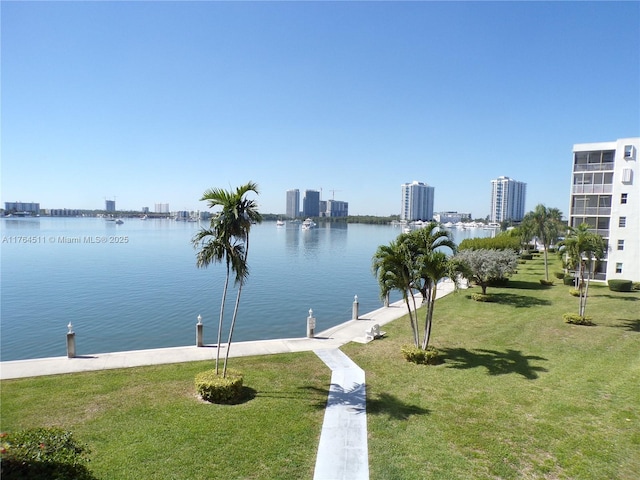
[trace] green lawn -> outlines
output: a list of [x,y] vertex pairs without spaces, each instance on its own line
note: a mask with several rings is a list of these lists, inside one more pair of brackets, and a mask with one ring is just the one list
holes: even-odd
[[[384,327],[388,335],[367,345],[349,344],[342,349],[366,371],[370,463],[371,479],[637,479],[640,471],[640,292],[616,293],[601,285],[591,285],[587,311],[597,326],[573,326],[562,322],[564,312],[577,312],[577,299],[569,295],[567,286],[540,287],[538,280],[545,274],[541,256],[521,266],[507,288],[488,288],[496,303],[476,303],[468,297],[475,287],[437,301],[431,342],[443,352],[446,362],[435,367],[410,364],[401,359],[400,347],[412,338],[406,317]],[[201,403],[194,396],[193,379],[196,373],[212,366],[204,362],[6,381],[1,382],[1,427],[4,432],[32,426],[55,425],[71,430],[92,449],[90,469],[102,479],[194,479],[203,478],[290,479],[311,478],[330,376],[328,368],[312,353],[232,359],[231,366],[244,372],[251,399],[237,406],[220,406]]]

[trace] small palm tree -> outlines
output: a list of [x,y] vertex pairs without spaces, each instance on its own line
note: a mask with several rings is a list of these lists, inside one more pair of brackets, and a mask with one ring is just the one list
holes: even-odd
[[258,194],[257,184],[249,182],[233,191],[227,191],[223,189],[210,189],[204,192],[201,200],[207,201],[209,208],[221,207],[220,211],[212,217],[210,229],[203,229],[195,235],[192,241],[194,247],[202,246],[197,255],[197,267],[206,267],[210,264],[225,261],[226,267],[226,274],[221,305],[219,321],[216,362],[216,374],[218,371],[221,337],[228,284],[231,272],[235,273],[235,282],[238,286],[238,290],[229,335],[222,377],[226,376],[226,370],[229,352],[236,320],[242,288],[248,275],[247,259],[249,244],[249,232],[252,224],[262,222],[262,217],[258,211],[256,201],[245,199],[245,195],[251,192]]
[[562,221],[562,214],[560,210],[556,208],[548,208],[542,204],[538,204],[533,211],[527,213],[524,218],[522,224],[525,232],[529,232],[538,238],[543,245],[544,250],[545,280],[549,282],[548,263],[548,250],[551,244],[557,241],[559,235],[564,228]]
[[606,241],[599,235],[589,231],[589,225],[584,223],[575,228],[569,227],[569,233],[564,241],[560,242],[561,247],[559,253],[565,256],[568,264],[575,267],[577,273],[576,278],[578,283],[579,299],[579,310],[578,314],[583,318],[585,315],[587,298],[588,292],[589,280],[592,275],[596,263],[603,259],[607,248]]
[[[384,300],[391,291],[396,290],[400,292],[407,308],[415,346],[418,347],[419,343],[417,320],[413,315],[416,310],[415,299],[412,292],[412,287],[415,282],[415,277],[410,254],[407,245],[396,239],[388,245],[382,245],[377,248],[372,260],[372,270],[377,279],[380,289],[380,295]],[[412,310],[410,301],[413,302],[413,310]]]

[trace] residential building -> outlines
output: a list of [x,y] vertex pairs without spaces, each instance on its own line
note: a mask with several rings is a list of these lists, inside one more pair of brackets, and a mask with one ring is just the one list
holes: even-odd
[[11,214],[24,215],[40,215],[40,204],[31,202],[27,203],[23,202],[5,202],[5,215]]
[[305,190],[305,196],[303,200],[303,217],[316,217],[320,216],[320,192],[313,190]]
[[286,191],[286,216],[293,219],[299,216],[300,212],[300,193],[299,189],[292,189]]
[[422,182],[414,181],[412,183],[408,183],[401,185],[402,193],[402,198],[400,219],[408,221],[421,220],[428,221],[432,219],[434,206],[434,188]]
[[515,180],[505,176],[501,176],[491,181],[491,198],[490,221],[498,223],[509,221],[520,222],[523,218],[525,213],[526,183]]
[[105,200],[105,211],[108,212],[115,212],[116,210],[116,204],[115,200]]
[[640,169],[638,165],[638,151],[640,147],[640,137],[619,139],[609,142],[574,144],[573,151],[572,181],[570,200],[569,226],[576,227],[583,223],[589,225],[590,231],[599,234],[608,241],[608,250],[606,259],[599,264],[595,278],[600,280],[621,279],[640,281]]
[[433,217],[436,222],[443,223],[451,223],[466,222],[470,222],[472,218],[472,213],[461,213],[454,211],[449,211],[447,212],[443,212],[435,213]]
[[168,214],[169,212],[169,204],[167,203],[155,203],[154,208],[155,213],[164,213]]
[[348,217],[348,202],[341,201],[335,200],[327,200],[326,217]]

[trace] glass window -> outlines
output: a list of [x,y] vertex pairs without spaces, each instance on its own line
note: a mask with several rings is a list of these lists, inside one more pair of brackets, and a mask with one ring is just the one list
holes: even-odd
[[575,158],[574,162],[576,165],[579,164],[586,164],[587,162],[587,152],[578,152],[576,153],[575,154]]
[[617,250],[624,250],[624,240],[618,240],[617,245]]
[[605,195],[599,197],[599,206],[602,207],[610,207],[611,205],[611,196]]
[[603,163],[613,163],[614,161],[615,151],[611,150],[612,151],[604,151],[603,154]]
[[604,176],[604,184],[609,185],[613,184],[613,173],[609,172],[611,173],[605,173]]
[[597,228],[600,229],[609,229],[609,217],[598,217],[597,220]]
[[620,203],[622,204],[626,204],[627,202],[627,193],[623,193],[621,194]]
[[634,149],[633,145],[626,145],[624,148],[624,158],[627,159],[633,159],[634,157]]
[[622,216],[620,217],[619,218],[619,227],[626,227],[626,217]]
[[616,273],[622,273],[622,269],[623,265],[622,263],[616,263]]
[[595,163],[600,163],[601,161],[601,151],[596,151],[594,152],[589,152],[588,161],[588,163],[592,164]]

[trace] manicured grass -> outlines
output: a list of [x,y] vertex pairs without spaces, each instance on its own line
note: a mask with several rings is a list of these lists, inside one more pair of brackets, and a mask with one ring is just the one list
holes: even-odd
[[99,479],[242,479],[312,478],[330,375],[330,370],[312,353],[232,359],[233,368],[244,371],[248,401],[231,407],[200,402],[195,396],[194,378],[196,373],[213,367],[210,361],[15,380],[2,382],[2,431],[10,431],[35,426],[59,426],[72,431],[80,441],[88,443],[92,451],[89,467]]
[[640,471],[640,293],[611,293],[606,286],[591,284],[587,312],[597,325],[593,327],[567,325],[562,320],[562,313],[577,311],[577,301],[561,283],[547,288],[538,283],[545,273],[541,257],[519,266],[519,274],[512,279],[508,288],[488,288],[495,303],[473,302],[469,297],[479,286],[437,301],[431,342],[444,353],[445,362],[436,368],[408,364],[398,354],[400,346],[412,338],[406,318],[385,327],[387,338],[366,346],[350,344],[343,350],[367,372],[369,445],[371,478],[432,479],[637,479]]
[[[560,281],[550,288],[538,284],[545,274],[541,255],[521,265],[507,288],[488,288],[495,302],[482,304],[468,298],[478,287],[445,297],[436,303],[432,341],[444,354],[445,362],[437,366],[412,365],[403,360],[399,349],[412,338],[406,317],[386,326],[386,337],[366,345],[350,344],[342,349],[366,371],[370,466],[371,479],[637,479],[640,471],[640,292],[624,293],[610,292],[606,286],[591,284],[587,312],[597,326],[589,327],[564,324],[562,313],[577,311],[577,301]],[[194,397],[194,374],[213,366],[209,363],[192,363],[6,381],[2,381],[1,429],[6,431],[35,426],[56,425],[71,430],[92,449],[90,468],[98,478],[175,479],[221,478],[228,479],[311,479],[331,372],[313,353],[232,359],[232,368],[243,370],[251,399],[235,407],[203,404]],[[560,270],[555,263],[548,271]]]

